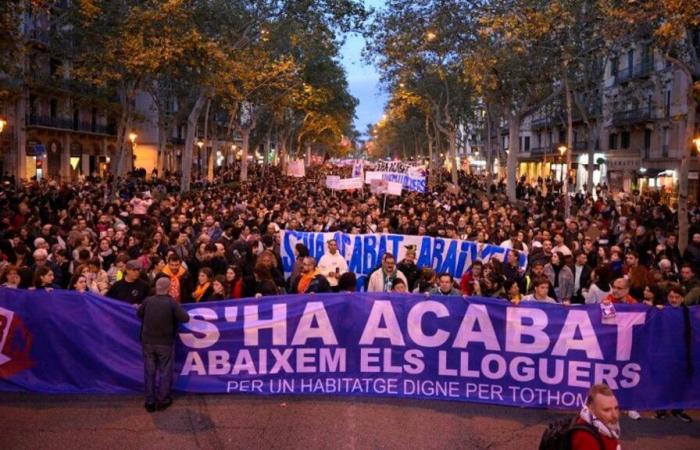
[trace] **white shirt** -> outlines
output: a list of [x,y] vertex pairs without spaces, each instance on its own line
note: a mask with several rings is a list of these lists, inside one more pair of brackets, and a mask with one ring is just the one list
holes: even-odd
[[580,286],[580,281],[582,273],[583,266],[574,265],[575,272],[574,289],[575,294],[579,290]]
[[[371,274],[369,280],[367,292],[385,292],[385,286],[383,270],[380,268]],[[405,275],[399,270],[395,268],[396,272],[396,277],[401,279],[408,285]]]
[[555,300],[548,296],[544,299],[539,299],[535,298],[534,294],[530,294],[523,297],[521,301],[525,302],[530,301],[532,301],[542,303],[550,303],[555,304],[558,302]]
[[565,256],[571,256],[572,254],[571,250],[565,245],[563,244],[559,246],[555,246],[553,249],[553,252],[560,252]]
[[324,254],[320,259],[318,265],[319,272],[327,279],[330,285],[334,287],[338,285],[338,279],[334,277],[328,277],[329,273],[336,272],[336,267],[338,270],[338,277],[344,273],[348,272],[348,266],[345,258],[336,251],[334,255],[329,252]]

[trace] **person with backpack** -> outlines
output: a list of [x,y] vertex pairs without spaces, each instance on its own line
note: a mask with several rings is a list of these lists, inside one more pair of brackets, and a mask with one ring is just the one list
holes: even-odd
[[620,426],[619,422],[620,412],[618,401],[609,386],[602,384],[596,384],[590,388],[586,401],[578,415],[573,418],[564,419],[550,424],[543,434],[538,450],[620,450]]

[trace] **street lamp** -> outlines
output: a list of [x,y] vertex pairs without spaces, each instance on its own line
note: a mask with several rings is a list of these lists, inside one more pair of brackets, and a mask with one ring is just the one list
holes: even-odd
[[[693,142],[695,144],[697,152],[700,153],[700,137],[698,137],[694,139]],[[2,126],[0,123],[0,133],[2,130]]]
[[432,41],[436,39],[437,38],[437,34],[436,33],[432,31],[428,31],[426,34],[426,37],[428,41]]
[[198,156],[198,176],[201,177],[202,173],[202,149],[205,143],[201,140],[197,140],[196,144],[199,149]]
[[128,137],[131,143],[131,152],[130,165],[131,163],[130,169],[132,170],[134,169],[135,149],[135,143],[137,138],[137,134],[133,131],[129,133]]
[[565,173],[564,175],[565,167],[564,156],[567,150],[567,146],[562,145],[557,148],[562,158],[562,161],[560,171],[560,180],[563,184]]
[[6,120],[0,118],[0,132],[1,134],[4,128],[7,123]]

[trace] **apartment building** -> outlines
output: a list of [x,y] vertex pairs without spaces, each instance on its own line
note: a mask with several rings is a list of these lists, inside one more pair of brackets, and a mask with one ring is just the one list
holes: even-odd
[[[594,185],[604,181],[613,190],[624,191],[656,189],[671,198],[677,194],[680,161],[684,151],[684,131],[686,126],[687,108],[686,96],[688,83],[683,73],[665,61],[662,55],[646,42],[621,42],[607,61],[599,88],[592,87],[584,104],[593,134],[576,107],[573,114],[574,142],[569,175],[575,180],[576,189],[582,189],[588,178],[588,150],[593,146]],[[542,107],[524,121],[519,158],[519,174],[531,180],[546,176],[563,179],[563,157],[556,149],[566,144],[566,111],[559,99]],[[690,196],[695,198],[698,187],[698,162],[693,158],[690,168],[689,183]]]
[[8,123],[0,138],[0,145],[2,149],[2,172],[23,179],[51,177],[53,179],[74,180],[83,175],[103,175],[107,169],[116,144],[116,120],[119,110],[119,104],[110,92],[100,90],[72,78],[70,62],[58,60],[52,56],[50,31],[51,23],[51,11],[27,9],[18,28],[24,39],[24,58],[20,63],[23,74],[21,81],[5,79],[7,83],[17,82],[16,93],[12,103],[5,105],[4,110],[0,112]]

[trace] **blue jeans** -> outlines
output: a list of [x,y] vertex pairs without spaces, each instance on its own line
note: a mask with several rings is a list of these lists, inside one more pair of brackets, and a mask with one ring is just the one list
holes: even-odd
[[[148,403],[162,403],[166,401],[170,398],[170,393],[173,376],[174,346],[170,345],[142,344],[144,360],[144,382],[146,401]],[[155,382],[159,374],[159,383]]]

